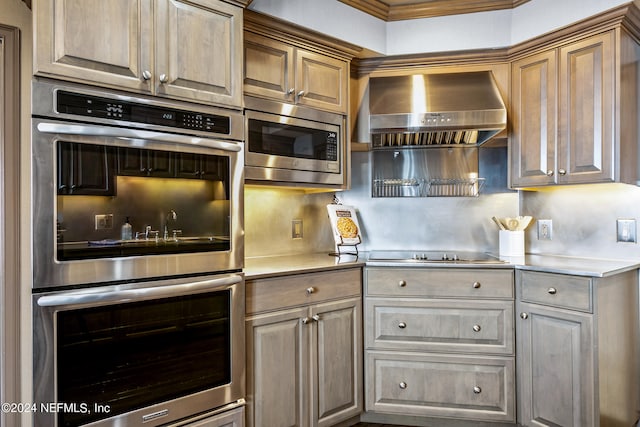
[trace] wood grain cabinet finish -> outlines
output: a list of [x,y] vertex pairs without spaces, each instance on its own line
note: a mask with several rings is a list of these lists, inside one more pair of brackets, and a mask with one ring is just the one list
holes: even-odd
[[348,61],[314,52],[254,33],[246,32],[244,43],[244,90],[247,94],[339,113],[347,113],[348,73]]
[[[584,427],[630,426],[636,422],[639,414],[638,331],[638,274],[636,270],[603,278],[597,278],[525,271],[517,271],[517,315],[518,421],[524,426],[551,426]],[[549,294],[548,289],[558,290]]]
[[244,416],[245,412],[243,407],[239,407],[228,411],[205,418],[199,420],[186,423],[180,423],[168,426],[169,427],[242,427],[245,425],[244,420]]
[[376,412],[405,415],[473,419],[481,418],[485,421],[510,422],[515,419],[515,394],[508,392],[514,388],[515,369],[514,358],[486,357],[472,357],[456,355],[447,355],[372,351],[367,353],[367,364],[370,368],[371,379],[368,383],[368,387],[373,387],[376,399],[370,406]]
[[198,102],[242,108],[242,8],[217,0],[200,0],[189,2],[178,0],[43,0],[34,10],[35,46],[34,73],[38,75]]
[[418,268],[367,267],[365,279],[365,405],[368,420],[375,421],[378,415],[381,422],[389,415],[410,415],[418,417],[445,417],[459,420],[493,422],[515,422],[516,417],[514,337],[514,273],[512,269]]
[[358,415],[362,409],[362,357],[361,268],[355,268],[247,281],[247,401],[247,425],[252,426],[309,426],[328,427]]
[[637,154],[637,101],[638,91],[637,78],[629,75],[627,69],[638,61],[639,47],[627,33],[619,29],[613,29],[520,58],[512,63],[512,92],[511,185],[517,187],[606,182],[626,182],[635,183],[638,178],[638,162],[624,158]]

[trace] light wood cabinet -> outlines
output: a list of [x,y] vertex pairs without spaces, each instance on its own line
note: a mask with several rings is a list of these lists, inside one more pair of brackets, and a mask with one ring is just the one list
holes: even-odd
[[[518,59],[512,63],[512,89],[511,186],[518,187],[623,181],[634,184],[638,178],[637,145],[636,118],[638,89],[635,77],[629,78],[627,69],[629,64],[638,64],[638,45],[621,29],[613,29],[563,44]],[[631,160],[623,157],[634,156]]]
[[217,0],[199,0],[192,2],[177,0],[43,0],[34,6],[35,46],[34,73],[41,76],[52,77],[185,100],[241,108],[242,104],[242,8]]
[[514,336],[514,273],[512,269],[484,269],[367,267],[365,279],[365,402],[368,422],[386,422],[388,415],[402,416],[407,415],[422,418],[452,418],[460,421],[510,423],[516,420]]
[[256,34],[247,32],[245,36],[244,56],[245,60],[244,77],[244,93],[319,109],[343,113],[347,113],[348,62],[344,60],[303,49],[284,42]]
[[197,420],[198,421],[184,422],[171,425],[167,427],[244,427],[244,407],[239,407],[231,410]]
[[611,426],[631,426],[638,418],[638,343],[638,273],[634,271],[603,278],[595,278],[526,271],[517,271],[517,342],[519,422],[524,426],[564,426],[568,427]]
[[361,411],[362,365],[361,270],[358,268],[253,280],[247,280],[247,379],[248,399],[247,420],[248,426],[299,426],[328,427],[358,415]]

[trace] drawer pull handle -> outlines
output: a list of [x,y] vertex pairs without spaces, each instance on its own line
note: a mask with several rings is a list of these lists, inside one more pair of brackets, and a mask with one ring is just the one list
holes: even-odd
[[551,287],[548,289],[548,293],[552,295],[555,295],[557,293],[557,289],[553,287]]
[[474,386],[473,388],[473,392],[476,394],[480,394],[482,390],[481,387],[477,386]]
[[476,281],[476,282],[473,283],[473,288],[475,289],[479,289],[481,287],[481,283]]
[[473,326],[473,330],[476,332],[480,332],[481,330],[481,326],[476,324],[476,325]]
[[310,287],[306,289],[306,293],[309,295],[313,294],[314,293],[316,289],[314,287]]
[[312,320],[308,317],[304,317],[303,319],[302,317],[302,323],[306,325],[307,324]]
[[399,383],[399,388],[404,390],[405,389],[407,388],[407,383],[403,381]]
[[528,314],[526,312],[522,312],[520,315],[520,316],[522,319],[526,319],[528,318]]
[[399,287],[405,287],[407,284],[405,280],[400,280],[398,284]]
[[402,329],[406,328],[407,324],[404,322],[400,322],[398,325],[399,328]]
[[317,322],[319,322],[321,319],[319,315],[318,314],[314,314],[312,317],[313,320]]

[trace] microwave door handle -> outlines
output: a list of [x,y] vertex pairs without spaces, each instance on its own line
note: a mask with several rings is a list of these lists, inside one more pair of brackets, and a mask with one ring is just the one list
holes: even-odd
[[100,292],[90,293],[70,293],[59,295],[51,295],[43,296],[37,299],[37,304],[42,307],[50,307],[84,305],[90,305],[100,303],[120,303],[178,296],[203,292],[237,284],[243,282],[243,276],[239,275],[228,275],[220,278],[202,281],[163,286],[152,287],[136,289],[130,289]]
[[100,126],[85,124],[81,125],[77,124],[71,124],[43,122],[37,124],[38,131],[42,133],[106,137],[123,138],[153,140],[162,142],[200,145],[225,151],[240,152],[242,148],[240,144],[213,139],[174,134],[169,134],[158,132],[126,128],[119,128],[107,126]]

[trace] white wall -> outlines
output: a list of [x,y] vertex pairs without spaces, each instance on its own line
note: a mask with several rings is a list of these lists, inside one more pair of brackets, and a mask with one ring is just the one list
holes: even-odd
[[385,22],[335,0],[253,0],[249,8],[332,36],[385,55],[393,55],[507,47],[570,24],[628,2],[628,0],[532,0],[514,9],[392,22]]
[[385,22],[335,0],[253,0],[248,9],[250,9],[288,21],[350,43],[381,53],[386,52],[386,35]]

